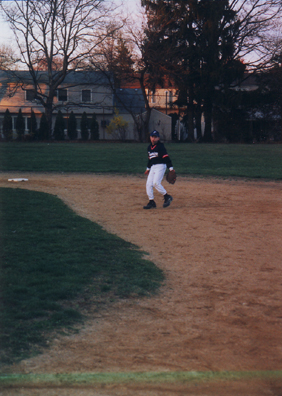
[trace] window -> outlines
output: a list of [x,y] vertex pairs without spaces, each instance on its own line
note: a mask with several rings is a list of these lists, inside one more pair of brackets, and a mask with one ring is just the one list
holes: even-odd
[[27,129],[29,133],[34,134],[35,132],[36,131],[32,129],[35,128],[35,130],[38,126],[37,123],[37,119],[36,121],[36,125],[32,125],[31,118],[32,117],[26,117],[26,131]]
[[31,131],[32,127],[31,121],[31,117],[28,117],[27,120],[27,128],[29,132],[32,132],[34,131]]
[[64,102],[68,100],[67,89],[58,89],[58,101],[60,101]]
[[26,100],[29,101],[33,101],[35,98],[35,91],[31,89],[27,89],[29,90],[26,90]]
[[91,102],[91,90],[85,89],[87,90],[82,90],[82,102]]
[[28,129],[28,117],[24,117],[25,125],[25,131],[29,130]]

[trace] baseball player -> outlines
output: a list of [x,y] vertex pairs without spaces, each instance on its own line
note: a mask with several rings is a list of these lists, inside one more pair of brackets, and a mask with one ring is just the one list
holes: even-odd
[[149,209],[156,208],[156,204],[154,200],[154,188],[160,193],[164,196],[164,201],[163,206],[164,208],[169,206],[173,199],[167,192],[161,183],[167,167],[171,170],[173,170],[172,163],[164,145],[160,140],[159,132],[155,130],[150,133],[150,139],[151,143],[148,147],[148,161],[147,168],[144,174],[148,175],[146,185],[146,190],[149,200],[148,204],[142,208]]

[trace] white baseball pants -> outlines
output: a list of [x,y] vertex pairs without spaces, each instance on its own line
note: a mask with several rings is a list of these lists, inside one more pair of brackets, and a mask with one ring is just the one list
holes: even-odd
[[156,165],[151,166],[149,174],[147,178],[146,186],[146,190],[149,200],[153,200],[154,198],[154,193],[153,188],[155,188],[160,194],[164,195],[167,193],[165,189],[162,185],[161,183],[165,173],[166,169],[166,164],[156,164]]

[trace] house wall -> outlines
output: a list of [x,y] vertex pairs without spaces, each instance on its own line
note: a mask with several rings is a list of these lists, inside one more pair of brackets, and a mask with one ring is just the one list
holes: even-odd
[[[109,134],[106,127],[110,122],[114,115],[114,108],[113,93],[109,86],[102,83],[92,84],[88,82],[84,84],[76,80],[75,82],[64,83],[59,87],[67,92],[67,101],[60,101],[58,93],[54,99],[53,128],[55,123],[57,113],[60,108],[67,124],[67,120],[72,110],[75,114],[77,123],[78,138],[80,138],[80,122],[82,114],[85,110],[90,120],[94,112],[95,113],[99,126],[100,139],[107,140],[117,139],[119,137]],[[26,131],[27,135],[29,131],[28,126],[32,110],[36,114],[37,124],[39,126],[41,116],[44,111],[44,107],[39,104],[38,100],[27,100],[26,88],[32,90],[32,85],[25,84],[24,89],[11,82],[1,83],[0,77],[0,133],[3,138],[2,127],[2,123],[6,109],[9,109],[13,121],[14,137],[16,137],[15,125],[17,116],[20,108],[25,119]],[[171,118],[166,113],[176,112],[176,108],[170,105],[173,101],[177,99],[175,89],[157,89],[154,99],[148,91],[151,108],[153,106],[149,128],[150,130],[157,129],[160,133],[163,141],[171,140]],[[120,114],[128,124],[126,140],[138,140],[138,136],[133,118],[130,114],[121,111]],[[140,92],[132,89],[127,100],[135,101],[134,94],[140,102]],[[90,102],[82,102],[82,91],[90,89]],[[41,90],[47,94],[48,86],[41,84]],[[137,106],[139,110],[144,106],[142,100]],[[67,137],[67,128],[64,133]]]
[[[99,124],[100,138],[112,138],[107,135],[105,125],[110,122],[113,115],[113,97],[112,92],[108,86],[99,85],[79,84],[81,85],[62,84],[60,88],[67,91],[67,102],[59,101],[58,96],[54,97],[53,126],[54,127],[56,116],[59,109],[61,110],[65,119],[67,120],[71,111],[76,115],[78,134],[78,138],[80,138],[80,120],[83,112],[85,111],[90,119],[95,112]],[[39,126],[41,116],[44,111],[44,107],[39,104],[38,100],[28,100],[27,97],[26,89],[32,89],[32,86],[25,85],[24,89],[12,83],[4,84],[0,84],[0,133],[3,138],[3,121],[6,110],[9,109],[13,123],[14,137],[16,137],[15,125],[17,116],[20,109],[25,120],[26,129],[25,134],[28,134],[28,120],[31,116],[33,110],[37,119],[37,125]],[[82,90],[91,90],[91,98],[90,102],[82,102]],[[47,86],[41,85],[42,92],[47,93]]]
[[173,88],[166,89],[164,88],[157,88],[155,92],[149,91],[151,90],[146,90],[148,99],[149,101],[149,105],[153,108],[162,112],[166,114],[169,114],[174,112],[178,110],[177,106],[172,104],[178,99],[178,93],[177,89]]
[[[113,97],[112,92],[110,88],[105,86],[85,85],[80,84],[80,85],[63,84],[61,88],[67,91],[67,102],[59,101],[58,96],[54,98],[55,113],[60,109],[63,114],[68,114],[72,111],[77,115],[81,115],[84,111],[87,113],[103,115],[113,114]],[[89,90],[91,99],[89,102],[82,102],[82,91],[86,91],[84,90]]]
[[155,109],[152,109],[149,125],[149,130],[151,131],[156,130],[160,133],[160,137],[162,141],[170,141],[172,137],[172,118],[169,116]]

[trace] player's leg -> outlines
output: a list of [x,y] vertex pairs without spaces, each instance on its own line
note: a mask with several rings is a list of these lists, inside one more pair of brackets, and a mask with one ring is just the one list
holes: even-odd
[[154,184],[155,170],[155,166],[152,166],[150,170],[149,174],[147,178],[146,187],[146,192],[149,199],[150,200],[154,200],[154,193],[153,188]]
[[155,171],[154,170],[155,166],[152,166],[150,170],[149,174],[147,178],[146,186],[146,190],[149,200],[148,204],[142,208],[147,209],[151,209],[156,207],[156,204],[154,200],[154,193],[153,189],[154,179],[154,175]]
[[164,196],[167,193],[165,189],[161,183],[165,173],[166,169],[166,164],[158,164],[153,166],[154,170],[153,181],[153,187],[160,193]]
[[164,164],[158,164],[160,165],[155,165],[154,168],[156,168],[154,175],[154,179],[153,184],[157,191],[161,193],[164,197],[164,201],[163,206],[164,208],[169,206],[173,199],[171,195],[168,194],[166,190],[162,185],[161,183],[166,170],[166,165]]

